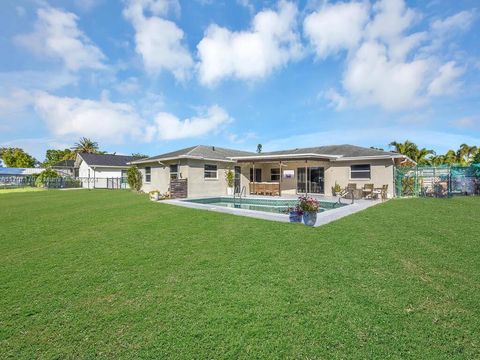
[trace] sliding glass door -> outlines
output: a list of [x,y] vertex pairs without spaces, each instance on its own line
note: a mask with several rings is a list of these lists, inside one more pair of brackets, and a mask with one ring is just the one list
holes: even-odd
[[314,194],[324,194],[324,167],[303,167],[301,168],[297,168],[297,193],[306,193],[306,192]]

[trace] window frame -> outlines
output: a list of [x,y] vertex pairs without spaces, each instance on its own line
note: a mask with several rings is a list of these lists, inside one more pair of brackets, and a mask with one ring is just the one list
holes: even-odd
[[[270,171],[270,181],[274,181],[279,182],[280,180],[280,168],[271,168]],[[275,170],[275,174],[274,172]]]
[[[179,179],[179,165],[177,164],[170,164],[169,166],[170,176],[170,180],[175,180]],[[172,171],[172,167],[176,167],[176,171]]]
[[[371,173],[372,169],[371,168],[371,164],[365,164],[354,164],[350,165],[350,180],[361,181],[366,181],[371,180]],[[357,174],[358,174],[361,173],[368,173],[368,177],[356,177],[352,175]],[[368,170],[366,169],[355,169],[353,168],[357,166],[364,166],[364,167],[368,166]]]
[[[204,164],[204,180],[218,180],[218,165],[214,164]],[[211,173],[209,174],[215,173],[215,177],[210,177],[206,176],[207,173]],[[207,166],[215,167],[215,170],[209,169],[207,171]]]
[[[145,167],[145,183],[147,184],[151,183],[151,167]],[[147,170],[148,168],[148,172]]]

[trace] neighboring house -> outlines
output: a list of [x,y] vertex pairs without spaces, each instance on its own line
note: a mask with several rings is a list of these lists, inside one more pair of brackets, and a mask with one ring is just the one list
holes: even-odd
[[59,175],[63,176],[74,177],[75,175],[75,160],[62,160],[51,166],[51,169],[55,170]]
[[260,154],[216,147],[201,145],[131,162],[138,166],[143,176],[143,191],[150,191],[156,189],[163,193],[171,189],[171,180],[187,179],[187,197],[219,196],[227,194],[227,187],[224,170],[231,169],[235,171],[235,187],[238,191],[244,188],[248,194],[263,184],[278,186],[277,195],[286,194],[291,195],[308,193],[313,194],[332,195],[332,187],[337,183],[343,188],[354,182],[360,189],[364,184],[373,183],[377,188],[387,184],[389,197],[393,195],[394,167],[407,158],[403,155],[396,153],[350,145],[335,145],[270,152]]
[[129,167],[128,163],[140,159],[137,157],[111,154],[101,154],[79,153],[75,160],[75,177],[78,177],[82,182],[82,187],[93,188],[114,188],[125,187],[127,186],[125,180],[127,171]]

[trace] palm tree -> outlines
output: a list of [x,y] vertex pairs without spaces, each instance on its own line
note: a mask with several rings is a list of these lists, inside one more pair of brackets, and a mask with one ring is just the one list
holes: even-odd
[[432,157],[429,157],[429,155],[435,156],[435,151],[431,150],[425,148],[419,149],[416,144],[408,140],[403,143],[394,141],[389,144],[389,146],[394,148],[396,152],[407,156],[418,164],[423,165],[429,164]]
[[73,148],[71,149],[76,153],[99,153],[99,148],[98,143],[88,138],[83,137],[78,141],[80,142],[75,143]]
[[461,144],[459,149],[456,154],[458,162],[462,165],[467,165],[471,162],[472,158],[476,153],[478,149],[476,146],[469,146],[468,144],[462,143],[464,144]]

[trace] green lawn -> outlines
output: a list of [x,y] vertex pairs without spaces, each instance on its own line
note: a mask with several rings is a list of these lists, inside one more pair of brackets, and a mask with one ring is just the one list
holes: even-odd
[[59,358],[156,358],[199,359],[236,358],[349,359],[471,359],[480,357],[480,198],[393,200],[319,228],[279,223],[152,203],[144,196],[122,191],[47,191],[35,193],[5,194],[0,201],[0,358],[42,359]]
[[0,195],[5,194],[16,193],[29,192],[33,192],[44,191],[46,190],[42,188],[30,187],[23,187],[19,188],[14,188],[8,189],[4,188],[0,188]]

